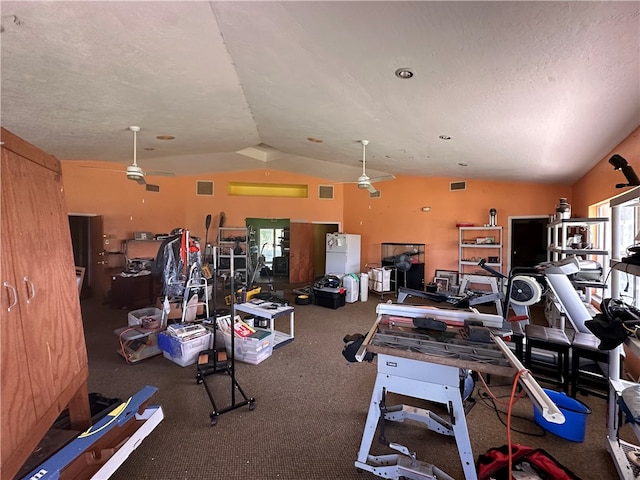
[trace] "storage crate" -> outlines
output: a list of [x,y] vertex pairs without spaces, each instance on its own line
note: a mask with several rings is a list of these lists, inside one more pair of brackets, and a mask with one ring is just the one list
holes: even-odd
[[143,319],[156,320],[161,323],[162,317],[162,310],[156,308],[150,307],[132,311],[128,313],[128,326],[137,326],[142,325]]
[[320,288],[314,287],[314,304],[332,309],[336,309],[345,305],[346,295],[345,289],[324,287]]
[[183,367],[194,364],[197,360],[200,351],[211,349],[212,335],[210,332],[198,337],[189,340],[183,341],[162,331],[158,336],[158,346],[163,353],[164,357]]
[[[272,355],[275,337],[275,333],[269,330],[257,328],[255,336],[243,337],[235,336],[234,343],[234,351],[233,355],[235,360],[256,365]],[[227,331],[223,331],[226,350],[228,355],[232,356],[231,349],[231,334]]]

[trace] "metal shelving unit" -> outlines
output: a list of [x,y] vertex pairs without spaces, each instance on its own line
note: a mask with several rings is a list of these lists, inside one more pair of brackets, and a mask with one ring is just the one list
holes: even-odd
[[[620,360],[622,352],[622,345],[609,352],[609,376],[610,382],[607,425],[607,447],[618,472],[619,478],[625,480],[637,479],[640,474],[640,469],[631,463],[628,458],[628,453],[632,451],[639,452],[640,446],[618,439],[619,415],[618,399],[622,391],[626,388],[637,384],[620,378]],[[612,214],[612,250],[611,269],[624,272],[628,275],[640,276],[640,266],[620,261],[625,253],[619,250],[620,220],[621,208],[633,208],[637,210],[640,205],[640,187],[637,187],[616,198],[612,199],[610,203]],[[629,337],[624,341],[630,352],[636,356],[640,357],[640,340]],[[611,291],[612,298],[619,298],[621,291],[620,284],[612,274]],[[640,425],[630,424],[633,432],[637,439],[640,439]]]
[[221,248],[219,258],[218,272],[223,274],[230,273],[231,253],[233,249],[234,269],[234,274],[241,279],[244,283],[247,279],[248,253],[248,229],[244,227],[220,227],[218,244]]
[[[503,226],[474,226],[472,227],[459,227],[459,271],[460,275],[471,274],[480,269],[477,265],[483,257],[486,261],[485,265],[502,273],[503,243]],[[471,266],[476,267],[473,272],[468,270]]]

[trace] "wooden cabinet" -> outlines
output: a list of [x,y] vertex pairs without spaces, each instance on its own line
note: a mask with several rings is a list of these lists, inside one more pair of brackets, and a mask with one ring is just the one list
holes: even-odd
[[86,382],[88,375],[87,358],[66,206],[62,185],[61,170],[59,161],[2,128],[1,167],[1,217],[2,239],[0,246],[2,261],[2,290],[0,330],[1,369],[1,478],[12,478],[62,411],[69,405],[72,427],[84,429],[91,424]]

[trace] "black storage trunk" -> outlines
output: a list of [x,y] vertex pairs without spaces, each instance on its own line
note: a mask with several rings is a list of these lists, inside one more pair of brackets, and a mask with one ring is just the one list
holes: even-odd
[[334,288],[329,288],[325,287],[321,288],[314,287],[314,304],[332,309],[336,309],[345,305],[346,292],[344,289]]

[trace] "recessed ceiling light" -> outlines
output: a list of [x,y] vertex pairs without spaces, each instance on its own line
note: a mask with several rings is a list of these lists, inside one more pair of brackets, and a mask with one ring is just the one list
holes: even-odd
[[161,140],[171,140],[175,139],[175,137],[171,135],[160,135],[156,136],[156,139]]
[[458,165],[462,167],[466,167],[469,165],[463,162],[459,162]]
[[439,138],[443,140],[451,140],[451,137],[447,135],[439,135]]
[[323,140],[317,138],[311,137],[307,137],[307,140],[313,143],[323,143]]
[[402,79],[408,79],[413,78],[414,74],[412,70],[408,68],[400,68],[395,71],[395,75],[399,78]]

